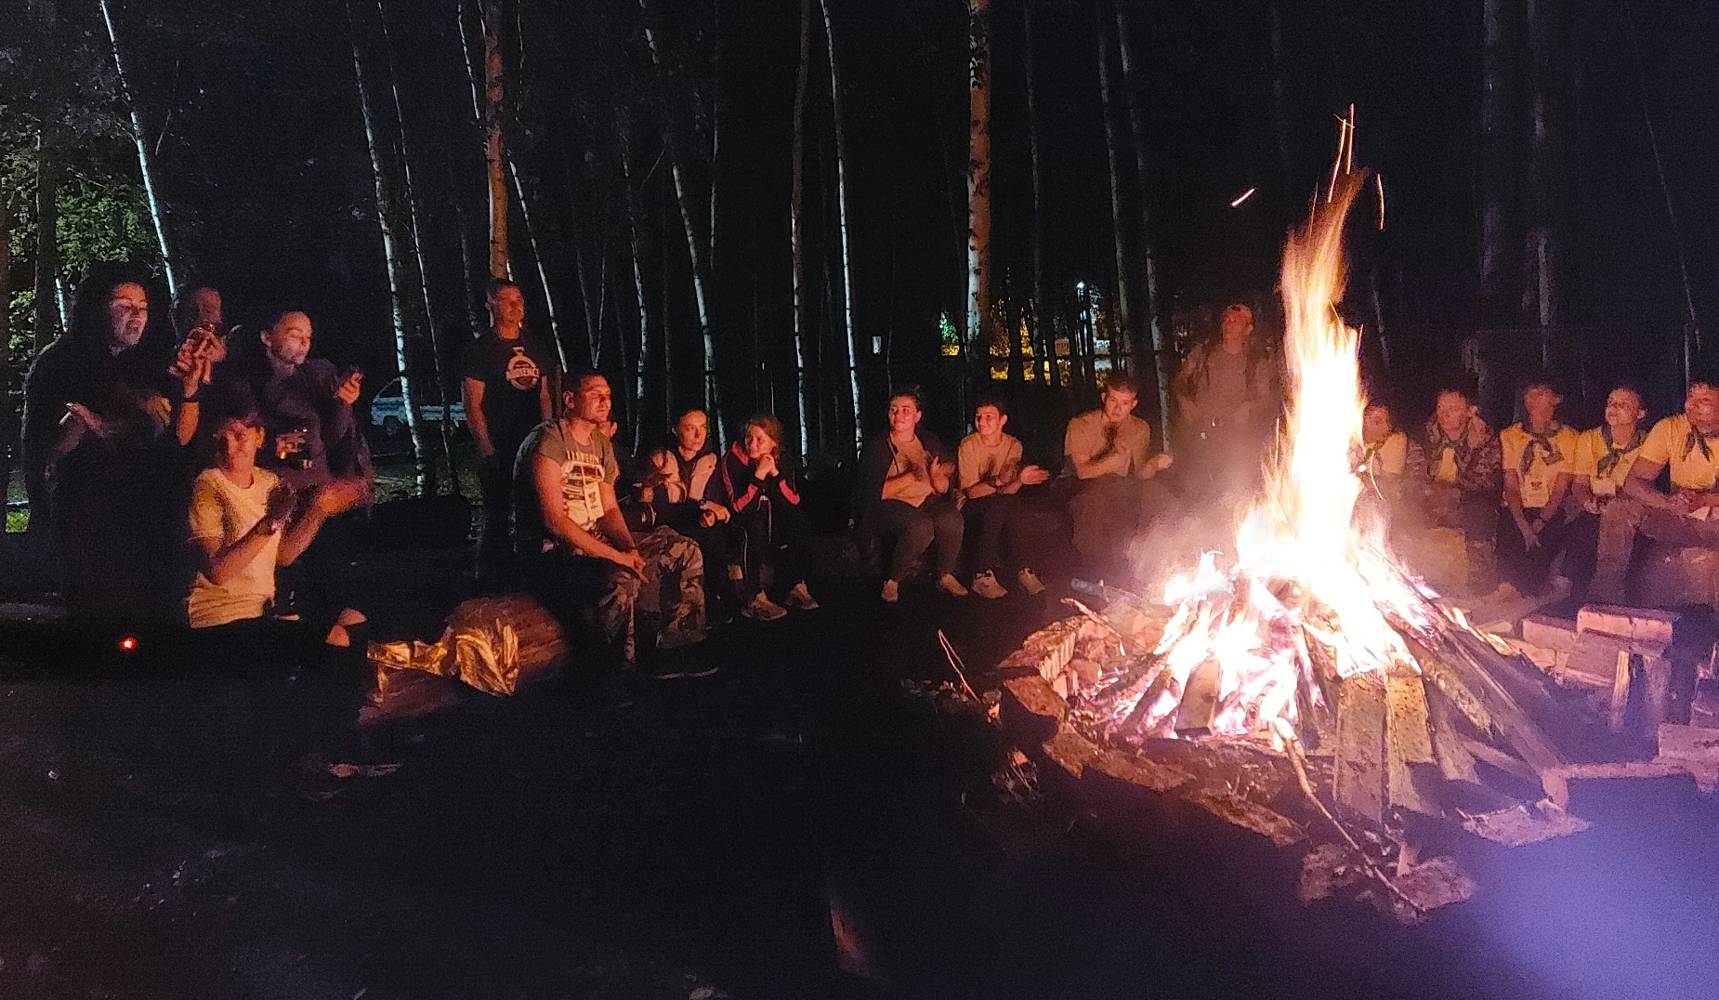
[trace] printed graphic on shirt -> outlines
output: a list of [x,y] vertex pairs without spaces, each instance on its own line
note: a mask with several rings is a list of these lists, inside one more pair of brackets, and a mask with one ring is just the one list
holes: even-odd
[[605,480],[605,469],[600,459],[593,453],[575,449],[571,455],[561,463],[561,482],[566,513],[571,520],[582,529],[589,530],[598,523],[604,512],[601,487]]
[[528,354],[524,346],[517,345],[512,348],[512,352],[504,367],[504,376],[509,385],[516,390],[527,391],[537,390],[539,384],[541,373],[537,364]]

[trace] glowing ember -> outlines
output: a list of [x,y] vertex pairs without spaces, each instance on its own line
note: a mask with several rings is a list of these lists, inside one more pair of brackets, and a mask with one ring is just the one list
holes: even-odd
[[[1194,729],[1228,736],[1254,736],[1278,745],[1324,697],[1322,685],[1370,672],[1419,670],[1403,636],[1426,641],[1453,622],[1435,596],[1390,561],[1377,525],[1357,523],[1353,510],[1362,485],[1351,469],[1351,449],[1361,438],[1364,401],[1357,365],[1358,332],[1342,323],[1336,312],[1344,281],[1341,247],[1344,219],[1364,179],[1345,170],[1307,224],[1285,246],[1282,270],[1288,408],[1278,450],[1265,472],[1264,491],[1237,528],[1235,566],[1221,571],[1215,554],[1208,553],[1195,571],[1170,580],[1163,597],[1174,612],[1156,648],[1154,668],[1114,702],[1108,715],[1136,732],[1165,736]],[[1187,719],[1193,689],[1214,700],[1209,718]]]

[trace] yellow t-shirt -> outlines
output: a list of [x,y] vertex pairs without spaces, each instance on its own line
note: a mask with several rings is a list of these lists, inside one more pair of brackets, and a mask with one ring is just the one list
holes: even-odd
[[[1405,432],[1394,431],[1374,449],[1363,444],[1358,464],[1366,466],[1369,471],[1376,475],[1386,475],[1399,476],[1403,474],[1406,466],[1407,448],[1407,438]],[[1454,460],[1453,458],[1450,478],[1454,479]]]
[[1012,435],[1002,433],[996,446],[987,446],[978,432],[963,437],[957,448],[957,478],[959,488],[964,491],[979,483],[996,478],[1007,478],[1020,467],[1023,451],[1022,443]]
[[1676,489],[1711,490],[1719,473],[1719,439],[1707,439],[1705,454],[1699,442],[1691,442],[1693,429],[1686,415],[1680,414],[1660,419],[1649,433],[1639,455],[1642,460],[1658,464],[1669,464],[1671,485]]
[[1550,459],[1544,449],[1534,444],[1525,472],[1522,462],[1533,440],[1529,432],[1520,424],[1515,424],[1500,432],[1503,470],[1518,473],[1522,503],[1525,508],[1538,510],[1550,502],[1553,483],[1558,474],[1573,474],[1577,444],[1577,433],[1568,427],[1560,427],[1549,436],[1555,453]]
[[1597,427],[1581,432],[1578,437],[1574,475],[1587,478],[1591,492],[1598,497],[1613,497],[1627,479],[1637,457],[1641,453],[1643,445],[1639,443],[1633,448],[1622,451],[1603,475],[1598,469],[1598,464],[1608,451],[1603,434],[1605,427]]
[[905,488],[900,491],[895,498],[914,507],[920,507],[934,492],[929,476],[929,456],[918,438],[914,437],[904,444],[892,444],[894,457],[885,477],[890,478],[912,471],[914,477]]

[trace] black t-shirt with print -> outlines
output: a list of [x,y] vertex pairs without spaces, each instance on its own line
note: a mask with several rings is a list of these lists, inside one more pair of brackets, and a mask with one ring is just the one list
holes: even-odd
[[504,340],[489,331],[467,348],[462,377],[484,382],[483,408],[492,444],[510,462],[521,441],[544,419],[540,407],[540,381],[555,371],[554,358],[539,341],[524,332],[516,339]]

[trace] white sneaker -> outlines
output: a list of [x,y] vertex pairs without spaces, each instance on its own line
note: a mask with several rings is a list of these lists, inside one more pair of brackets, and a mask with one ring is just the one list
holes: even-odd
[[993,600],[1006,597],[1008,593],[997,580],[992,571],[986,570],[974,575],[971,587],[971,592],[982,598]]
[[787,610],[774,602],[761,590],[753,598],[742,610],[741,614],[747,618],[759,621],[775,621],[787,616]]
[[820,606],[810,593],[806,583],[802,580],[790,590],[786,598],[786,604],[792,608],[805,611],[817,610]]
[[1033,571],[1029,568],[1022,568],[1017,575],[1017,581],[1020,588],[1029,595],[1035,596],[1044,592],[1046,588]]
[[886,579],[883,583],[881,593],[881,598],[884,603],[893,604],[897,603],[899,599],[899,582],[892,579]]
[[968,591],[952,574],[943,574],[937,582],[938,589],[952,597],[960,598],[968,596]]

